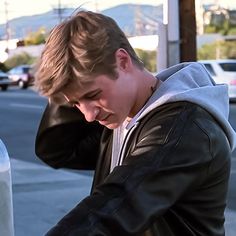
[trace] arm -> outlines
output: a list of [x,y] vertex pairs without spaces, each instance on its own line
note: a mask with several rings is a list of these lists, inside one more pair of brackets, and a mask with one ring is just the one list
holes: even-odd
[[[193,195],[198,192],[203,181],[207,176],[212,158],[210,147],[214,150],[216,145],[228,145],[222,131],[215,134],[220,143],[215,142],[213,147],[209,137],[201,127],[186,116],[181,115],[172,117],[165,116],[160,120],[160,113],[149,122],[153,125],[146,125],[145,132],[140,132],[135,147],[131,149],[124,165],[116,167],[110,175],[106,178],[105,182],[97,187],[92,195],[83,200],[52,229],[48,232],[47,236],[60,236],[64,235],[68,236],[103,235],[136,235],[146,230],[152,223],[156,219],[161,216],[176,203],[180,199],[184,200],[184,196],[189,194]],[[223,165],[223,161],[217,168],[221,169]],[[191,133],[191,140],[188,138]]]
[[100,138],[103,129],[102,126],[97,123],[88,123],[82,114],[79,110],[65,105],[57,105],[51,103],[47,105],[41,120],[36,137],[35,148],[36,155],[43,161],[49,165],[55,168],[89,169],[94,169],[97,161]]

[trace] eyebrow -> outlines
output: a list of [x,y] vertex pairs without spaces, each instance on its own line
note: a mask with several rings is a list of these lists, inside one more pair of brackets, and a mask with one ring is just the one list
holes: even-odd
[[82,98],[82,99],[85,98],[86,98],[99,93],[102,91],[100,88],[98,88],[93,90],[92,90],[83,95],[79,100]]
[[79,102],[79,100],[88,98],[89,97],[92,95],[99,93],[102,91],[100,88],[99,88],[92,90],[86,93],[82,96],[75,100],[70,100],[64,93],[63,95],[68,103],[72,105],[73,105],[78,102]]

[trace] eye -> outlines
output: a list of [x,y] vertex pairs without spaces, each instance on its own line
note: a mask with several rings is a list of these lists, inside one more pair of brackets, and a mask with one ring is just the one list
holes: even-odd
[[100,95],[101,91],[97,91],[93,93],[87,95],[86,98],[89,99],[93,100],[98,99],[99,95]]

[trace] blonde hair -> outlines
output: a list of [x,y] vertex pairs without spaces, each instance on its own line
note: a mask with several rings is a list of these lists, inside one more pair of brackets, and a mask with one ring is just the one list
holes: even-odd
[[35,84],[41,94],[49,97],[61,92],[70,82],[75,81],[81,85],[96,75],[103,74],[109,75],[113,78],[116,78],[115,61],[115,53],[117,49],[122,48],[126,50],[135,64],[142,69],[144,64],[140,61],[125,35],[112,18],[101,14],[88,11],[79,11],[78,13],[55,27],[50,34],[44,48],[36,75]]

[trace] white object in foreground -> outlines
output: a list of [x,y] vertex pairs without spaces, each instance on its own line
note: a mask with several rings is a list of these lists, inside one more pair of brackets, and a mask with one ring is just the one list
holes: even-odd
[[12,190],[11,171],[9,158],[7,150],[4,144],[0,138],[0,235],[9,236],[14,236],[13,215]]

